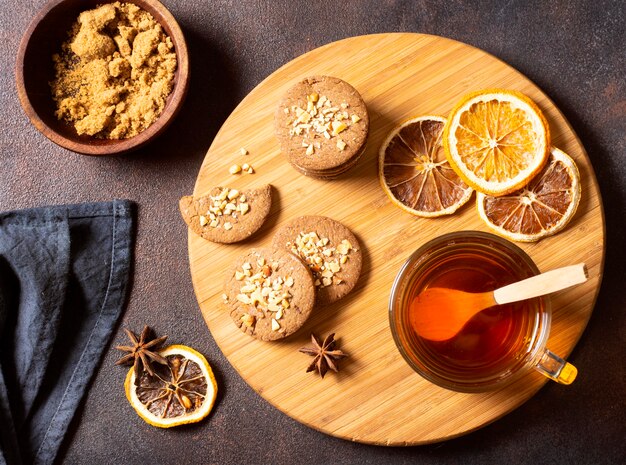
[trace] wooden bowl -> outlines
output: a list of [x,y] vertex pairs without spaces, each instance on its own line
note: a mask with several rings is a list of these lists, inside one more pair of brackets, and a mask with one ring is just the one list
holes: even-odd
[[112,3],[116,0],[51,0],[36,16],[24,34],[19,47],[16,65],[17,90],[21,105],[35,127],[53,142],[72,151],[87,155],[111,155],[130,151],[144,145],[162,133],[171,122],[181,107],[188,89],[189,73],[189,66],[187,46],[181,30],[171,13],[158,0],[126,0],[149,12],[161,25],[173,42],[177,58],[177,68],[175,73],[173,90],[168,97],[162,113],[152,125],[134,137],[118,140],[100,139],[85,135],[78,135],[73,126],[57,119],[54,113],[56,109],[49,84],[54,78],[54,67],[51,55],[60,52],[62,43],[67,39],[67,32],[82,11],[94,8],[105,3]]

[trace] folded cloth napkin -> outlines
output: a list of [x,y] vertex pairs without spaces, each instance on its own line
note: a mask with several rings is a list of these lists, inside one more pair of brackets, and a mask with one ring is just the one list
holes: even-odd
[[52,464],[69,424],[94,374],[124,305],[129,285],[134,234],[134,206],[130,201],[117,200],[110,202],[57,206],[0,213],[0,465]]

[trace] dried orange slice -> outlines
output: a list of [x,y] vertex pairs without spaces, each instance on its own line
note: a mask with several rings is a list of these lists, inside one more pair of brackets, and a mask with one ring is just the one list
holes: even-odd
[[513,192],[526,184],[543,168],[549,155],[550,139],[549,127],[545,118],[535,103],[522,93],[508,90],[492,89],[468,94],[464,96],[451,113],[444,131],[443,142],[444,149],[451,166],[467,184],[480,192],[496,196]]
[[574,161],[567,154],[556,148],[552,148],[548,163],[539,175],[534,178],[527,186],[509,195],[497,197],[477,193],[477,207],[479,215],[486,224],[496,232],[515,241],[530,242],[552,235],[562,230],[574,216],[581,197],[581,189],[579,172]]
[[141,375],[137,387],[135,383],[135,373],[133,367],[129,370],[125,382],[125,389],[127,398],[140,417],[150,424],[157,427],[166,428],[200,421],[208,415],[214,404],[217,392],[217,385],[212,370],[205,357],[190,347],[179,345],[172,345],[158,352],[169,361],[167,366],[156,364],[152,367],[155,375],[151,376],[145,370]]
[[453,213],[469,200],[473,191],[451,168],[444,154],[441,142],[446,119],[438,116],[422,116],[410,120],[391,131],[379,150],[379,178],[383,189],[393,203],[411,214],[422,217],[435,217]]

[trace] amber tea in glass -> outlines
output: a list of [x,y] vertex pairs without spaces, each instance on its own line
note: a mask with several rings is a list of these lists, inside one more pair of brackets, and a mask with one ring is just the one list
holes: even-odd
[[489,291],[538,274],[539,270],[528,256],[520,248],[497,236],[475,231],[468,231],[444,235],[426,244],[413,254],[399,273],[393,287],[390,302],[390,322],[393,335],[400,352],[411,366],[425,378],[443,387],[464,392],[484,391],[498,387],[515,379],[533,366],[555,380],[566,383],[575,377],[575,368],[545,349],[551,318],[549,300],[545,297],[492,307],[477,314],[453,338],[443,341],[433,341],[420,337],[413,329],[410,322],[410,312],[420,310],[415,304],[416,297],[425,289],[432,287],[452,288],[468,292],[480,292]]

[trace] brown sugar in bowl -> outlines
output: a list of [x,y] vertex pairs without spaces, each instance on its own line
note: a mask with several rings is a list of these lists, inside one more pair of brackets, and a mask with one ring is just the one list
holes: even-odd
[[177,59],[177,66],[174,76],[173,89],[166,101],[164,109],[154,123],[134,137],[119,140],[101,139],[86,135],[78,135],[73,126],[55,117],[55,105],[49,84],[54,78],[53,54],[59,52],[62,44],[67,38],[67,33],[82,11],[89,10],[106,3],[114,3],[116,0],[51,0],[35,17],[24,34],[19,47],[16,65],[16,78],[17,90],[21,105],[32,123],[39,131],[54,143],[72,151],[87,155],[108,155],[119,154],[139,148],[160,135],[173,120],[181,107],[188,89],[189,77],[189,62],[187,46],[181,29],[171,13],[157,0],[121,0],[122,3],[132,3],[151,14],[172,40]]

